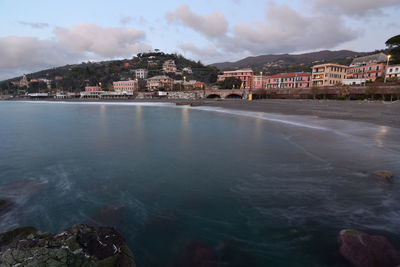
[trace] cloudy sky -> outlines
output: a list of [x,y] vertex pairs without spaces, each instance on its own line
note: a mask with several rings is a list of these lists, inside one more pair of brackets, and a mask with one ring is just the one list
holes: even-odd
[[91,60],[130,58],[138,53],[157,48],[170,53],[180,53],[187,57],[207,63],[237,60],[247,56],[274,53],[297,53],[327,49],[348,49],[358,51],[369,51],[384,48],[384,42],[391,36],[400,34],[400,0],[208,0],[154,0],[150,1],[122,0],[105,1],[101,0],[70,0],[66,1],[42,0],[0,0],[0,80],[51,67]]

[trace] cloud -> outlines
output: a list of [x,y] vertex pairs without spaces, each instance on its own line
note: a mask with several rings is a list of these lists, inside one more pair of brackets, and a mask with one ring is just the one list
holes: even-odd
[[145,38],[145,32],[131,28],[105,28],[94,24],[86,23],[77,25],[69,29],[60,27],[54,29],[52,38],[42,40],[34,37],[22,37],[12,36],[0,37],[0,78],[2,79],[11,77],[10,72],[15,76],[21,75],[21,71],[28,72],[61,65],[65,64],[74,63],[84,60],[91,59],[103,59],[124,58],[129,57],[140,52],[148,51],[151,47],[143,42]]
[[209,14],[205,15],[199,15],[191,11],[188,5],[182,5],[173,12],[168,12],[166,15],[167,19],[170,23],[174,22],[178,22],[208,37],[214,38],[223,35],[227,32],[228,28],[228,23],[224,15],[220,11],[215,11]]
[[250,24],[236,24],[233,28],[232,34],[229,40],[221,40],[219,43],[231,50],[245,49],[254,53],[270,52],[274,53],[279,52],[292,52],[302,50],[327,48],[331,48],[343,43],[357,38],[357,33],[344,25],[342,21],[336,16],[326,14],[322,15],[304,16],[291,7],[286,5],[272,5],[267,9],[265,23],[257,22]]
[[145,39],[145,32],[131,28],[104,28],[95,24],[89,23],[85,23],[77,25],[70,29],[56,27],[53,32],[58,43],[63,46],[78,52],[85,52],[92,53],[98,56],[109,58],[130,56],[138,52],[148,50],[149,46],[140,42]]
[[[359,33],[346,26],[340,17],[328,14],[323,14],[303,15],[290,6],[286,5],[279,5],[271,4],[266,10],[265,21],[257,21],[250,23],[239,23],[232,26],[232,30],[223,34],[215,35],[210,38],[210,34],[203,33],[206,38],[210,40],[213,45],[202,49],[190,44],[179,45],[181,49],[189,52],[193,55],[211,58],[218,54],[210,47],[217,47],[228,57],[235,57],[272,53],[288,53],[307,50],[326,49],[332,48],[352,40],[358,37]],[[194,27],[186,23],[187,27],[193,28]],[[199,16],[194,13],[194,17]]]
[[393,7],[400,7],[400,0],[338,0],[333,1],[329,0],[306,0],[312,3],[317,11],[322,11],[327,12],[332,14],[332,12],[338,15],[360,16],[371,15],[383,14],[382,11],[384,8]]
[[22,25],[31,27],[37,29],[41,29],[46,28],[50,26],[48,23],[36,22],[32,22],[18,21],[18,23]]
[[133,17],[129,16],[125,16],[121,18],[119,22],[121,23],[119,24],[125,25],[129,24],[133,22]]

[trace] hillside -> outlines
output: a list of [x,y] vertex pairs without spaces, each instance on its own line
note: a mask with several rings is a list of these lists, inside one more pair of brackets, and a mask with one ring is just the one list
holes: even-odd
[[[154,52],[150,53],[141,53],[131,59],[97,62],[87,62],[79,64],[70,65],[44,70],[26,75],[28,80],[44,78],[52,81],[52,88],[73,91],[79,91],[83,90],[85,86],[92,85],[101,85],[104,90],[110,89],[113,81],[135,79],[134,69],[143,68],[148,69],[149,73],[149,77],[160,75],[164,75],[162,68],[163,63],[167,60],[174,60],[178,69],[181,70],[186,67],[191,67],[193,74],[184,73],[186,80],[196,80],[208,83],[212,83],[216,81],[218,72],[217,68],[210,66],[204,66],[201,62],[197,62],[187,59],[180,55],[174,54],[167,54],[160,52]],[[19,89],[10,83],[18,81],[22,78],[18,77],[0,82],[1,90],[14,91]],[[172,73],[166,75],[178,80],[183,80],[183,75]]]
[[232,70],[246,68],[250,68],[256,71],[262,71],[267,74],[273,74],[281,72],[300,71],[310,71],[310,66],[320,63],[326,63],[328,62],[349,65],[353,58],[370,54],[368,53],[362,53],[345,50],[335,51],[324,50],[323,51],[301,54],[296,54],[262,55],[260,56],[250,57],[234,62],[227,62],[211,64],[211,65],[221,70]]

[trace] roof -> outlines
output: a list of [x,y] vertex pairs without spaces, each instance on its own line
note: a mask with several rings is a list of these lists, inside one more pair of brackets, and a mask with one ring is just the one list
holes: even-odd
[[342,65],[334,63],[326,63],[324,64],[315,65],[311,68],[320,67],[332,66],[336,67],[349,68],[348,66],[344,65]]
[[350,66],[365,65],[373,63],[377,63],[386,62],[387,58],[387,55],[383,53],[377,53],[379,54],[375,54],[367,56],[356,58],[353,60]]
[[225,73],[229,73],[244,72],[253,72],[253,70],[251,69],[241,69],[239,70],[225,71],[223,72]]
[[270,78],[284,78],[297,77],[302,76],[300,77],[311,76],[311,73],[301,72],[298,73],[282,73],[270,76],[267,77]]
[[155,76],[148,79],[148,80],[152,80],[167,79],[171,79],[171,80],[173,79],[167,76],[163,75],[164,76]]

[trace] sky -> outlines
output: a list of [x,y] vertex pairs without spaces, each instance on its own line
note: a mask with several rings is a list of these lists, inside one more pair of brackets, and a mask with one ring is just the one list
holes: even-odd
[[178,53],[195,60],[208,64],[219,62],[239,60],[248,56],[287,53],[295,54],[329,49],[334,50],[346,49],[355,51],[368,52],[385,48],[385,41],[391,37],[400,33],[400,22],[397,17],[400,12],[400,0],[208,0],[154,0],[150,1],[122,0],[105,1],[101,0],[17,0],[0,0],[0,80],[6,79],[48,68],[87,61],[131,58],[138,53],[159,49],[167,53]]

